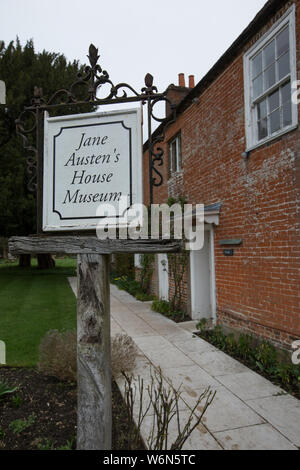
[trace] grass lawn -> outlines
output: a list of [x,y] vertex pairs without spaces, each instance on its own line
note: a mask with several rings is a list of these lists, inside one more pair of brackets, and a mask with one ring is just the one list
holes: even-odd
[[39,271],[36,267],[36,259],[32,260],[32,268],[19,268],[16,263],[0,263],[0,339],[6,343],[6,355],[7,365],[20,366],[35,366],[38,359],[38,347],[42,338],[47,331],[52,329],[67,330],[76,328],[76,299],[69,285],[67,277],[76,276],[76,258],[56,259],[56,269]]

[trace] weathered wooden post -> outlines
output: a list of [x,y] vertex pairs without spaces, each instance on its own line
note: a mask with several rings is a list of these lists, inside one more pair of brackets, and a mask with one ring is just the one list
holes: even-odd
[[111,383],[110,350],[110,310],[109,255],[89,254],[78,255],[77,324],[78,396],[78,416],[77,449],[97,450],[98,449],[107,450],[111,449]]
[[149,253],[178,253],[184,249],[184,242],[171,240],[99,240],[95,237],[69,236],[44,236],[12,237],[9,241],[9,250],[13,255],[45,253],[73,255],[78,252],[78,290],[77,299],[78,375],[78,415],[77,448],[83,450],[111,450],[111,373],[110,350],[110,313],[109,280],[109,255],[115,253],[136,253],[140,254]]

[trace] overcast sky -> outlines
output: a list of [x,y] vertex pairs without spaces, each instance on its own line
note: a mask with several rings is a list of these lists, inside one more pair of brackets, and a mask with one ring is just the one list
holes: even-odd
[[64,53],[69,60],[78,59],[82,64],[87,61],[86,56],[90,42],[99,48],[101,66],[108,71],[113,82],[125,81],[140,89],[143,85],[144,76],[148,72],[154,75],[156,84],[161,92],[171,83],[177,84],[179,73],[194,74],[196,83],[201,79],[249,23],[267,0],[97,0],[0,0],[0,38],[7,43],[19,36],[22,44],[32,37],[37,51],[47,50]]

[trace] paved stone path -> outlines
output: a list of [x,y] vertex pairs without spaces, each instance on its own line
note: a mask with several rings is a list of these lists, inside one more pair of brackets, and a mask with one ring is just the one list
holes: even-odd
[[[112,285],[111,290],[111,334],[126,333],[132,337],[139,349],[134,375],[142,377],[146,386],[150,379],[150,370],[149,363],[161,368],[165,380],[178,388],[181,384],[182,396],[179,409],[182,423],[186,421],[191,409],[199,396],[208,386],[217,392],[214,401],[205,414],[202,425],[195,429],[183,447],[186,450],[296,450],[300,445],[300,401],[285,392],[245,366],[203,340],[194,336],[195,322],[179,325],[157,313],[151,311],[151,302],[140,302],[125,292]],[[147,440],[152,422],[151,412],[145,420],[141,431],[143,438]],[[171,445],[176,436],[177,425],[175,419],[170,424],[169,441]],[[76,295],[76,278],[70,278],[70,283]],[[118,383],[120,390],[124,392],[124,381],[119,378]]]

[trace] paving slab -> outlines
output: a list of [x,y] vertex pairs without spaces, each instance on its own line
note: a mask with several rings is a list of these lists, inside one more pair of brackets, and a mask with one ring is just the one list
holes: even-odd
[[[224,387],[220,386],[216,390],[216,395],[213,402],[207,410],[203,421],[206,427],[213,433],[219,431],[230,430],[247,426],[264,423],[266,421],[245,403],[234,395]],[[190,408],[194,407],[199,396],[202,390],[192,389],[186,393],[185,389],[182,393],[182,399],[188,404]],[[199,412],[202,408],[202,405],[199,406]]]
[[154,336],[142,337],[137,337],[135,341],[137,345],[144,353],[153,351],[153,352],[165,350],[169,350],[172,345],[167,339],[159,335]]
[[213,345],[212,345],[198,337],[194,336],[187,338],[186,336],[176,337],[175,336],[171,338],[172,343],[176,346],[183,352],[189,356],[196,353],[201,354],[208,352],[218,351]]
[[261,424],[223,432],[216,432],[215,437],[221,444],[225,450],[298,450],[292,443],[269,424]]
[[207,351],[209,352],[201,353],[196,352],[194,353],[190,353],[189,356],[191,358],[203,369],[214,377],[235,373],[244,372],[250,370],[245,366],[236,360],[221,351]]
[[217,380],[224,385],[237,396],[242,399],[245,400],[275,396],[279,394],[285,394],[285,392],[279,387],[273,384],[269,381],[263,377],[252,371],[247,371],[239,373],[225,375],[223,376],[218,376]]
[[183,329],[191,333],[197,332],[197,328],[196,328],[199,321],[190,321],[186,322],[178,323],[178,326]]
[[170,347],[162,350],[151,350],[143,351],[144,353],[153,364],[158,367],[165,368],[169,367],[171,364],[174,368],[178,368],[184,366],[188,368],[194,365],[193,361],[187,356],[175,347],[171,345]]
[[[189,437],[183,446],[181,450],[222,450],[222,448],[214,437],[206,428],[206,427],[200,424],[195,429]],[[168,444],[167,449],[170,449],[172,445],[178,437],[179,433],[175,416],[171,421],[169,425],[168,432]],[[144,442],[147,442],[153,428],[153,416],[147,416],[144,421],[144,425],[142,426],[141,433]],[[179,412],[180,421],[182,429],[187,422],[190,416],[190,410],[186,409]],[[154,424],[154,430],[156,427]]]

